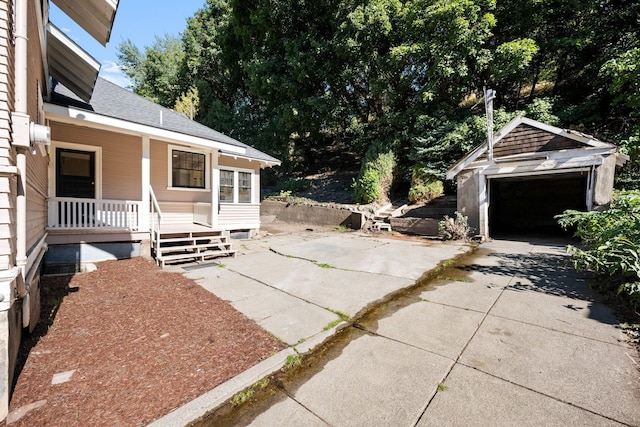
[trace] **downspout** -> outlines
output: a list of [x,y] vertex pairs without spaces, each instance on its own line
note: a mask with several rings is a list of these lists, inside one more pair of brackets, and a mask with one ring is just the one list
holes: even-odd
[[16,164],[18,171],[18,176],[16,204],[16,266],[20,268],[24,278],[27,260],[26,253],[26,151],[30,147],[28,104],[27,100],[28,88],[27,76],[28,42],[27,24],[28,16],[28,0],[15,0],[15,73],[14,77],[15,89],[14,111],[12,115],[13,133],[12,143],[16,148]]

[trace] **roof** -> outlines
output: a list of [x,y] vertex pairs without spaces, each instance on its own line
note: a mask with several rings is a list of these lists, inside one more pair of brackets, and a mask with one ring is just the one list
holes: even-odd
[[47,34],[46,38],[47,48],[47,60],[49,67],[49,73],[55,79],[63,83],[76,94],[81,99],[88,102],[91,98],[93,89],[100,69],[100,63],[70,39],[60,30],[51,23],[47,24]]
[[258,160],[274,164],[281,164],[279,160],[237,140],[190,119],[183,114],[167,108],[153,102],[104,79],[99,77],[96,82],[92,97],[89,104],[83,101],[71,91],[63,85],[59,84],[55,86],[51,97],[50,104],[93,113],[103,117],[111,118],[152,128],[222,144],[223,148],[225,145],[229,149],[220,148],[222,154]]
[[[602,149],[609,149],[615,152],[617,147],[610,143],[601,141],[592,136],[571,130],[556,127],[521,116],[517,116],[495,134],[494,133],[493,145],[494,149],[504,138],[521,125],[526,125],[568,140],[576,143],[575,147],[593,148]],[[446,179],[452,179],[459,173],[466,168],[473,162],[481,158],[488,150],[488,143],[485,141],[449,168],[446,174]],[[565,148],[570,148],[568,144]]]
[[104,46],[109,41],[115,17],[119,2],[118,0],[52,0],[56,5],[84,29],[93,37]]

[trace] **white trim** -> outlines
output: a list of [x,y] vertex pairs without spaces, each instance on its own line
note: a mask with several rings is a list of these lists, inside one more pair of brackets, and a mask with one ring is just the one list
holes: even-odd
[[85,110],[45,103],[45,113],[47,113],[47,118],[53,121],[76,125],[86,126],[90,123],[92,128],[111,131],[115,131],[119,133],[138,136],[147,135],[152,138],[161,140],[170,143],[188,145],[211,149],[221,149],[240,154],[246,154],[246,148],[234,146],[223,142],[193,136],[173,131],[135,123],[128,121],[105,116]]
[[142,213],[140,216],[140,220],[139,229],[145,231],[150,229],[150,219],[148,214],[150,203],[150,193],[151,177],[150,179],[151,171],[150,148],[150,140],[148,136],[143,136],[141,140],[142,149],[141,168],[141,175]]
[[49,197],[56,197],[56,184],[57,160],[56,149],[59,148],[90,152],[95,153],[95,163],[94,167],[95,177],[95,199],[102,199],[102,147],[80,144],[70,143],[58,141],[52,141],[52,154],[50,159],[49,176]]
[[[220,204],[224,204],[249,205],[256,204],[254,195],[255,187],[255,177],[256,173],[255,170],[242,168],[232,167],[222,165],[218,167],[218,174],[222,171],[229,171],[233,172],[234,179],[233,192],[233,202],[225,201],[219,201]],[[250,182],[252,186],[250,190],[251,199],[250,202],[239,202],[239,176],[238,172],[242,172],[251,174]]]
[[[196,148],[185,146],[167,144],[168,156],[167,168],[168,170],[167,175],[168,179],[167,186],[167,190],[194,191],[206,192],[210,191],[211,185],[210,186],[211,179],[209,171],[210,169],[210,151],[200,148]],[[193,187],[173,187],[172,182],[172,174],[173,170],[172,165],[173,160],[172,153],[173,150],[204,155],[205,158],[204,181],[205,188]]]

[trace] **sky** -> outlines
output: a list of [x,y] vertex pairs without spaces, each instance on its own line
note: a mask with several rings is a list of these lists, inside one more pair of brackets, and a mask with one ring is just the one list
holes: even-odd
[[152,44],[156,35],[161,36],[165,34],[178,35],[186,28],[188,18],[193,16],[197,10],[205,4],[205,0],[119,0],[119,5],[116,13],[115,20],[110,39],[106,47],[101,45],[51,2],[49,18],[51,22],[68,36],[72,40],[102,64],[100,76],[123,87],[127,87],[129,83],[128,79],[120,70],[117,65],[117,47],[121,41],[129,39],[141,50]]

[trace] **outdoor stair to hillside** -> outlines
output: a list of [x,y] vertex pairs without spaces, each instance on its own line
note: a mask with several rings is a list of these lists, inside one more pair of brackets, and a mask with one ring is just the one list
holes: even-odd
[[457,198],[454,194],[453,196],[441,196],[422,206],[412,208],[407,206],[402,215],[391,217],[389,221],[394,230],[403,233],[427,236],[438,236],[439,232],[439,223],[443,220],[445,216],[453,217],[457,208]]
[[207,259],[223,256],[231,256],[235,257],[236,252],[233,248],[229,236],[220,231],[173,231],[160,232],[159,238],[154,238],[153,249],[157,264],[163,267],[168,263],[186,261],[203,261]]
[[372,228],[379,231],[384,230],[391,231],[390,218],[396,217],[402,215],[403,212],[407,205],[404,200],[399,202],[396,201],[385,206],[375,212],[373,218],[372,217],[373,223]]

